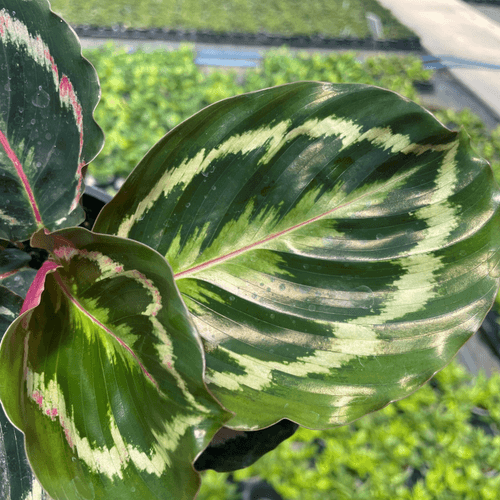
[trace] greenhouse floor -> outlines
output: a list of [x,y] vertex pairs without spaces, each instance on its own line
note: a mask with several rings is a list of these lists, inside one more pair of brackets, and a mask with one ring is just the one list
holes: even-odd
[[480,63],[475,65],[457,65],[447,68],[449,72],[479,98],[484,104],[500,117],[500,29],[500,24],[470,5],[459,0],[396,0],[378,0],[382,5],[390,10],[397,19],[417,33],[425,50],[436,57],[450,56]]
[[496,372],[500,372],[500,362],[497,357],[493,354],[488,347],[480,338],[479,333],[475,333],[460,350],[457,355],[456,359],[461,364],[471,373],[475,375],[482,369],[488,377]]

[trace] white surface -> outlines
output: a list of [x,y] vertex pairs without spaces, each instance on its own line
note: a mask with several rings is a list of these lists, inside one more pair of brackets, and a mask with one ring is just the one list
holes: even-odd
[[481,12],[485,15],[492,20],[498,22],[496,23],[500,23],[500,6],[497,6],[481,4],[476,3],[470,5]]
[[[425,49],[433,55],[450,55],[492,64],[500,64],[500,24],[496,23],[474,8],[459,0],[378,0],[382,5],[391,10],[395,17],[418,34]],[[451,73],[472,91],[500,117],[500,70],[458,69],[450,69]]]

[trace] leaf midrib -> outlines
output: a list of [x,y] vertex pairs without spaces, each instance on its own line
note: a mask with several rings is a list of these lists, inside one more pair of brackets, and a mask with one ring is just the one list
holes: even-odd
[[157,390],[160,390],[158,384],[151,374],[149,373],[136,354],[127,344],[96,318],[86,309],[79,302],[68,289],[63,282],[61,277],[57,271],[54,272],[54,277],[64,293],[74,306],[101,328],[118,342],[121,346],[127,350],[138,364],[143,372],[150,380],[153,383]]
[[[266,243],[314,222],[331,214],[336,211],[376,193],[387,188],[389,183],[386,182],[373,191],[369,191],[343,204],[341,204],[326,212],[283,230],[232,252],[210,260],[175,274],[174,275],[175,280],[187,277],[190,275],[214,266],[238,256],[246,252],[263,245]],[[415,173],[410,171],[400,176],[391,179],[392,182],[397,182]]]

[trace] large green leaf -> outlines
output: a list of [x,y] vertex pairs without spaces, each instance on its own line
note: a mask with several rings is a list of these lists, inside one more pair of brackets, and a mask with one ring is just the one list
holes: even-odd
[[0,0],[0,237],[13,241],[26,240],[38,229],[44,226],[52,230],[77,225],[85,218],[79,202],[83,189],[84,166],[96,156],[103,144],[103,134],[93,119],[92,114],[99,97],[99,86],[96,72],[87,60],[82,57],[80,44],[75,34],[63,20],[51,12],[47,0]]
[[93,234],[80,227],[45,235],[42,231],[32,237],[32,245],[47,249],[55,259],[45,262],[29,290],[20,315],[5,333],[0,350],[0,396],[8,418],[25,434],[27,454],[35,474],[49,494],[56,500],[164,498],[193,499],[201,480],[191,464],[229,416],[211,396],[203,382],[204,359],[202,345],[176,288],[170,268],[162,256],[140,243],[111,236]]
[[500,196],[488,163],[473,156],[467,135],[448,130],[423,108],[392,92],[373,86],[300,82],[227,99],[205,109],[167,134],[145,157],[97,219],[94,230],[138,240],[161,252],[172,266],[178,286],[205,343],[209,388],[236,416],[227,426],[245,429],[267,426],[284,417],[308,427],[322,428],[346,423],[413,392],[445,365],[481,324],[498,291],[499,211]]

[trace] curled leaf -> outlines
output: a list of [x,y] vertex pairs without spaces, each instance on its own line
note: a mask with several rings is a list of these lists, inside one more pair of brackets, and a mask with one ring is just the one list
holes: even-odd
[[208,444],[213,435],[229,416],[212,397],[203,383],[204,358],[201,343],[174,283],[170,268],[161,255],[139,243],[110,236],[93,234],[82,228],[73,228],[46,235],[39,231],[32,239],[32,245],[47,249],[53,257],[39,273],[28,293],[23,313],[7,330],[0,348],[0,396],[8,417],[25,434],[27,454],[34,472],[47,492],[56,500],[163,498],[193,499],[201,480],[192,465],[196,457]]
[[175,128],[153,147],[97,219],[94,230],[141,241],[162,253],[173,268],[177,284],[205,343],[209,388],[226,407],[237,414],[227,425],[239,429],[262,428],[284,418],[312,428],[325,428],[345,424],[413,392],[447,364],[479,326],[493,302],[499,286],[499,191],[488,163],[474,155],[465,132],[451,132],[424,109],[393,92],[365,85],[298,82],[227,99],[208,107]]
[[52,12],[46,0],[19,1],[15,0],[3,0],[0,5],[0,237],[15,241],[27,240],[39,228],[46,227],[52,230],[77,225],[85,218],[79,202],[83,191],[84,166],[92,160],[102,148],[104,134],[92,118],[100,93],[97,74],[89,62],[82,57],[80,44],[75,34],[63,20]]

